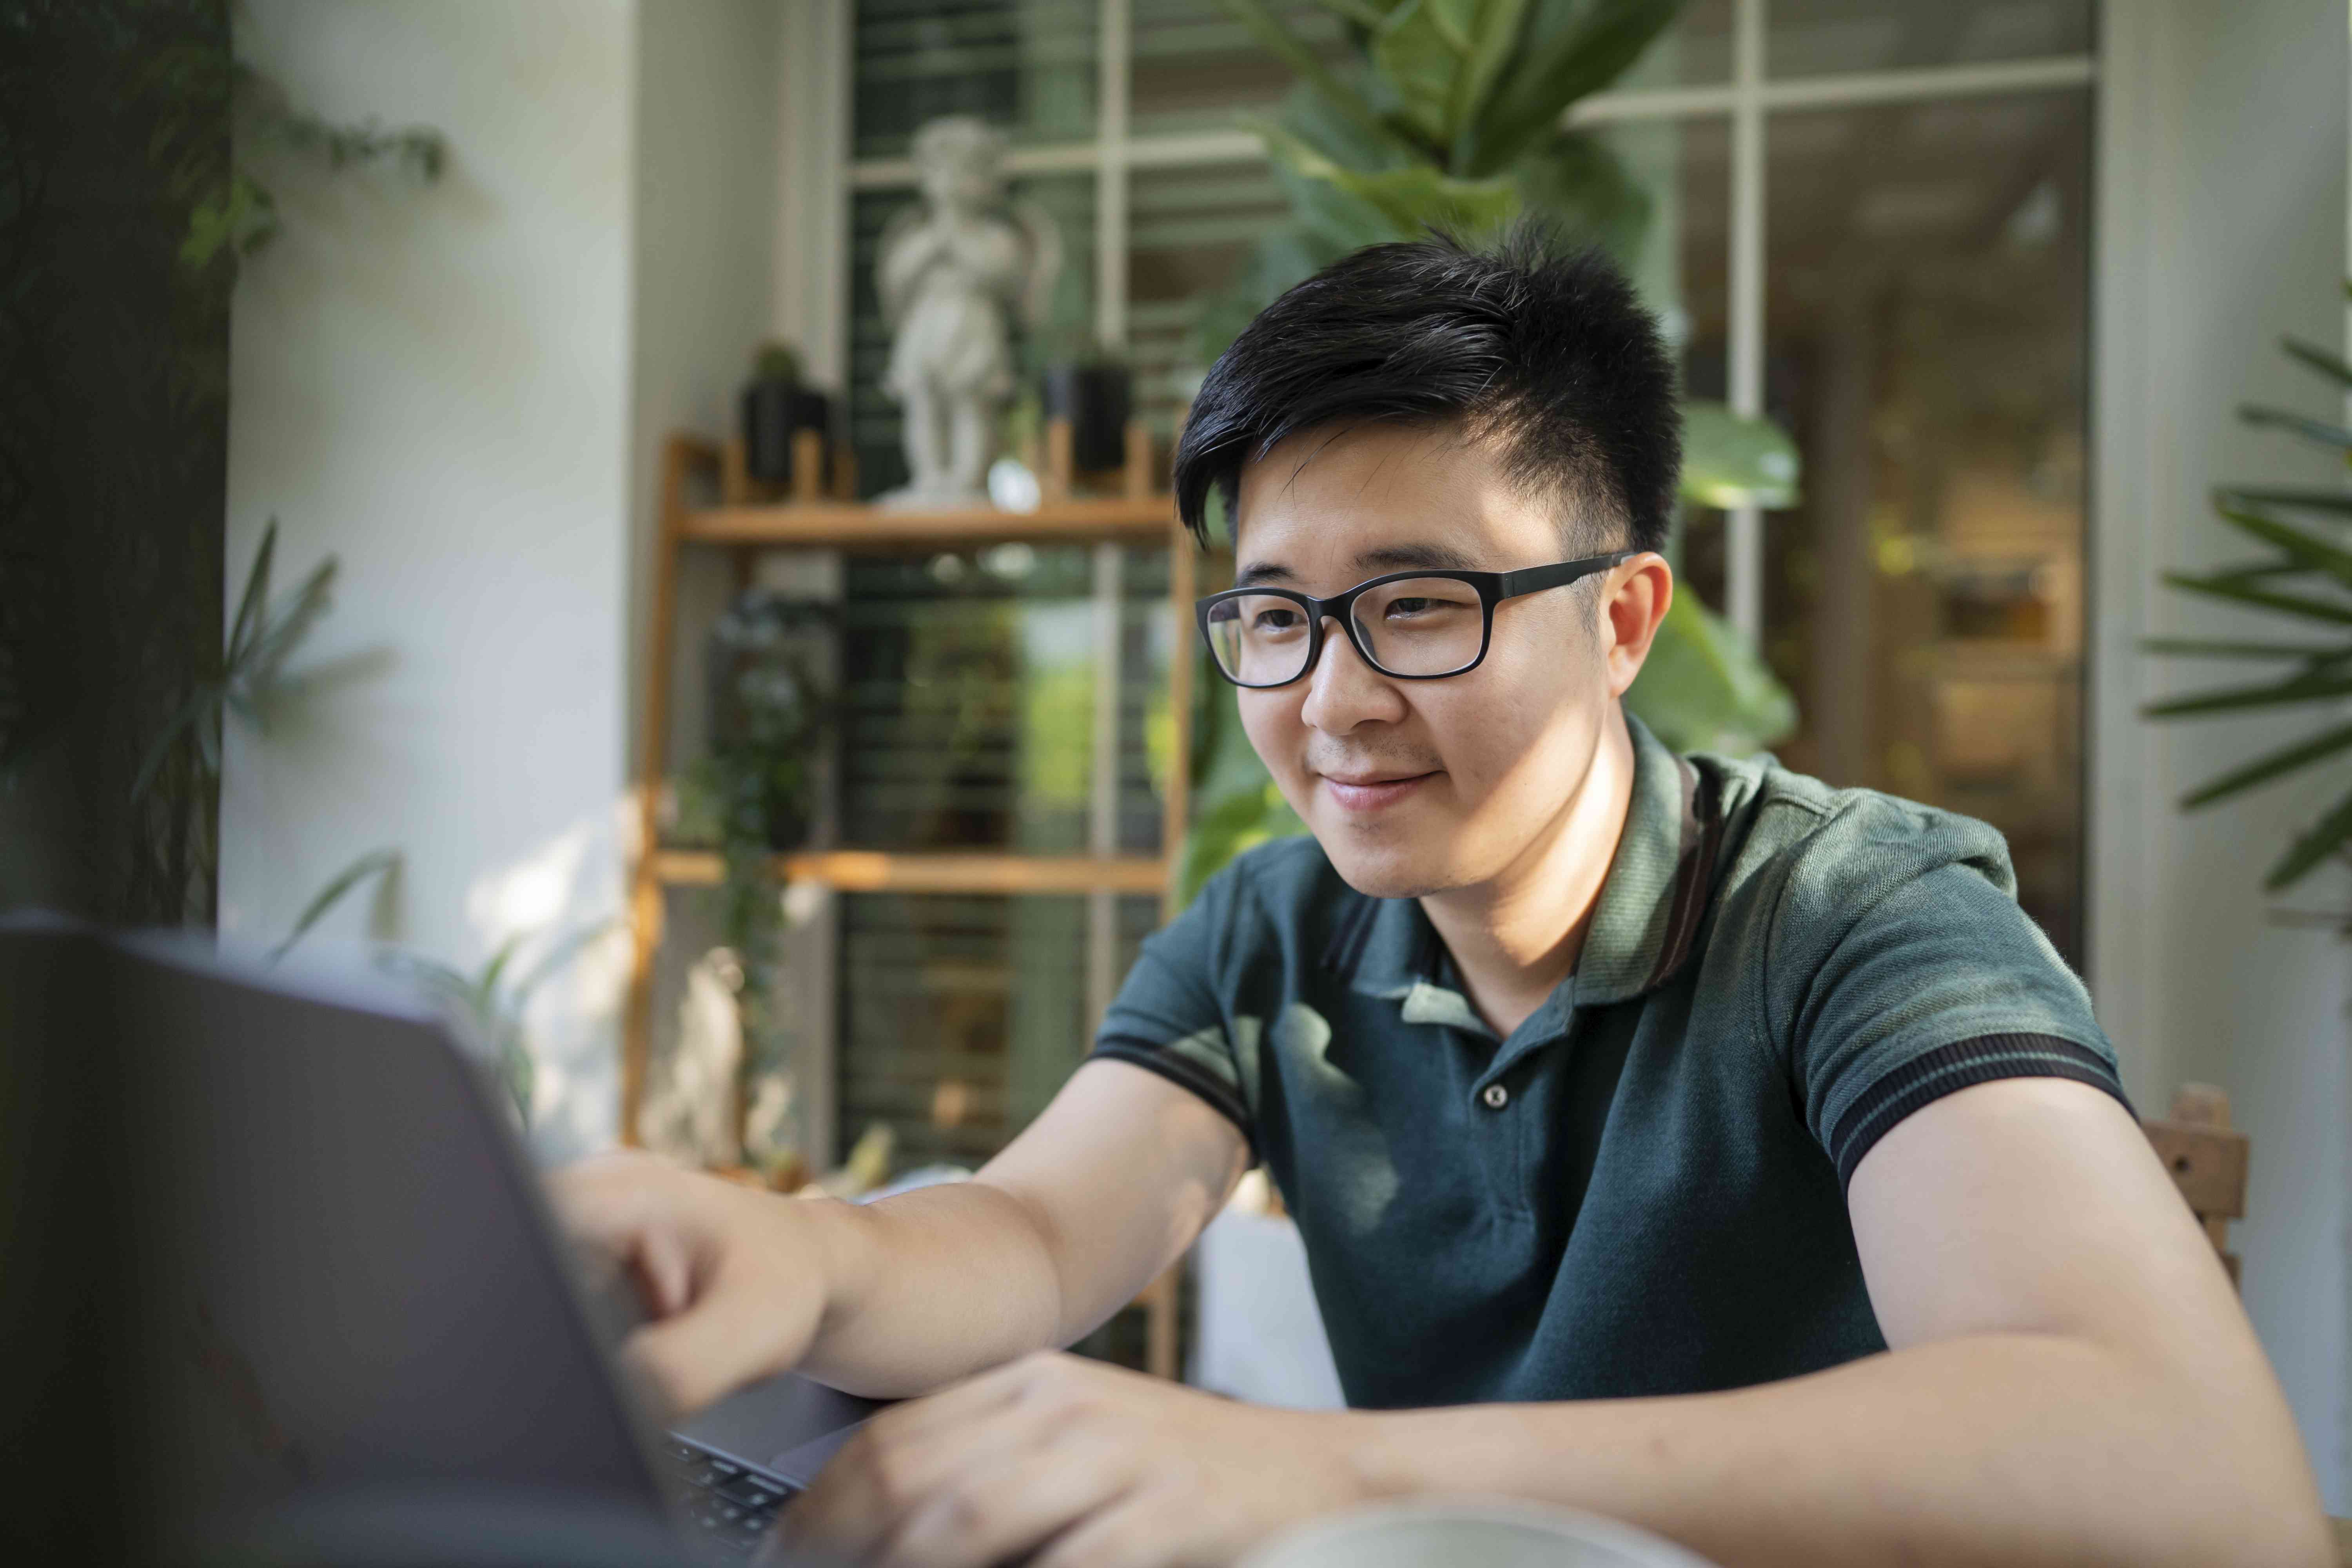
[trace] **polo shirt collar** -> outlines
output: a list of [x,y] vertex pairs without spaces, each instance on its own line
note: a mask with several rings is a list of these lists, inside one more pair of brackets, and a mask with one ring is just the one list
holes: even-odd
[[[1664,985],[1689,961],[1708,899],[1719,826],[1712,779],[1664,746],[1638,719],[1626,715],[1635,759],[1633,782],[1624,826],[1598,900],[1578,968],[1539,1013],[1558,1013],[1561,1026],[1570,1008],[1626,1001]],[[1323,956],[1324,966],[1346,976],[1353,991],[1399,1002],[1404,1022],[1445,1024],[1492,1036],[1460,992],[1441,983],[1444,953],[1433,928],[1414,899],[1362,899],[1343,915]]]

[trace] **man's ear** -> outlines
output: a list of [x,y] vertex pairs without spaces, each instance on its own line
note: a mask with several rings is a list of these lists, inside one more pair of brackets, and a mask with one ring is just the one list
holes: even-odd
[[1621,699],[1638,676],[1675,594],[1672,569],[1661,554],[1645,552],[1614,568],[1603,581],[1601,630],[1607,664],[1611,697]]

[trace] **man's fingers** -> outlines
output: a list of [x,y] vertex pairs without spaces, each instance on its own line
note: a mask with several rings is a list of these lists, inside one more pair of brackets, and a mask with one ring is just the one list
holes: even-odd
[[876,1560],[881,1568],[980,1568],[1018,1557],[1097,1511],[1112,1506],[1136,1482],[1129,1455],[1057,1438],[1018,1457],[967,1468],[909,1515]]
[[788,1344],[775,1306],[755,1289],[730,1289],[722,1274],[682,1309],[635,1331],[623,1349],[624,1359],[646,1384],[667,1419],[675,1419],[706,1406],[747,1383],[782,1369],[798,1358],[802,1347]]
[[1003,1395],[976,1416],[968,1400],[956,1402],[963,1416],[941,1421],[931,1408],[982,1382],[1005,1386],[993,1373],[943,1394],[900,1405],[872,1418],[826,1467],[811,1490],[793,1504],[784,1521],[787,1543],[826,1558],[863,1561],[920,1507],[952,1486],[973,1467],[1004,1463],[1033,1451],[1052,1435],[1042,1411],[1014,1405]]
[[[1187,1542],[1195,1532],[1163,1488],[1139,1487],[1064,1531],[1027,1560],[1027,1568],[1165,1568],[1172,1542]],[[1239,1553],[1221,1553],[1220,1559]]]

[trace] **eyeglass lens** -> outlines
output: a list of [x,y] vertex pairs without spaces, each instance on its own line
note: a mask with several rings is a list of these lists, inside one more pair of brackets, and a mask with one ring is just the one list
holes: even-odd
[[[1360,642],[1377,667],[1389,674],[1410,677],[1441,676],[1466,668],[1477,660],[1485,633],[1485,612],[1479,593],[1470,585],[1449,578],[1405,578],[1375,586],[1356,598],[1350,614]],[[1296,601],[1271,594],[1238,595],[1212,605],[1207,619],[1208,639],[1214,657],[1227,678],[1242,685],[1266,686],[1286,683],[1305,673],[1312,645],[1307,610]]]

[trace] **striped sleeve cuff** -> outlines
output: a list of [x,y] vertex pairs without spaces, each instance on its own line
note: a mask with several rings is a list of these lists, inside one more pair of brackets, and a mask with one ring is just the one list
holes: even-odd
[[1825,1143],[1844,1186],[1864,1156],[1886,1132],[1908,1116],[1938,1099],[1977,1084],[2011,1078],[2049,1077],[2075,1080],[2104,1090],[2131,1110],[2111,1061],[2096,1050],[2063,1037],[2031,1034],[1986,1035],[1925,1052],[1885,1074],[1850,1105],[1829,1132]]
[[1253,1117],[1236,1088],[1219,1073],[1172,1047],[1130,1036],[1107,1034],[1098,1038],[1088,1058],[1118,1060],[1145,1068],[1193,1093],[1236,1126],[1247,1142],[1253,1164],[1260,1158]]

